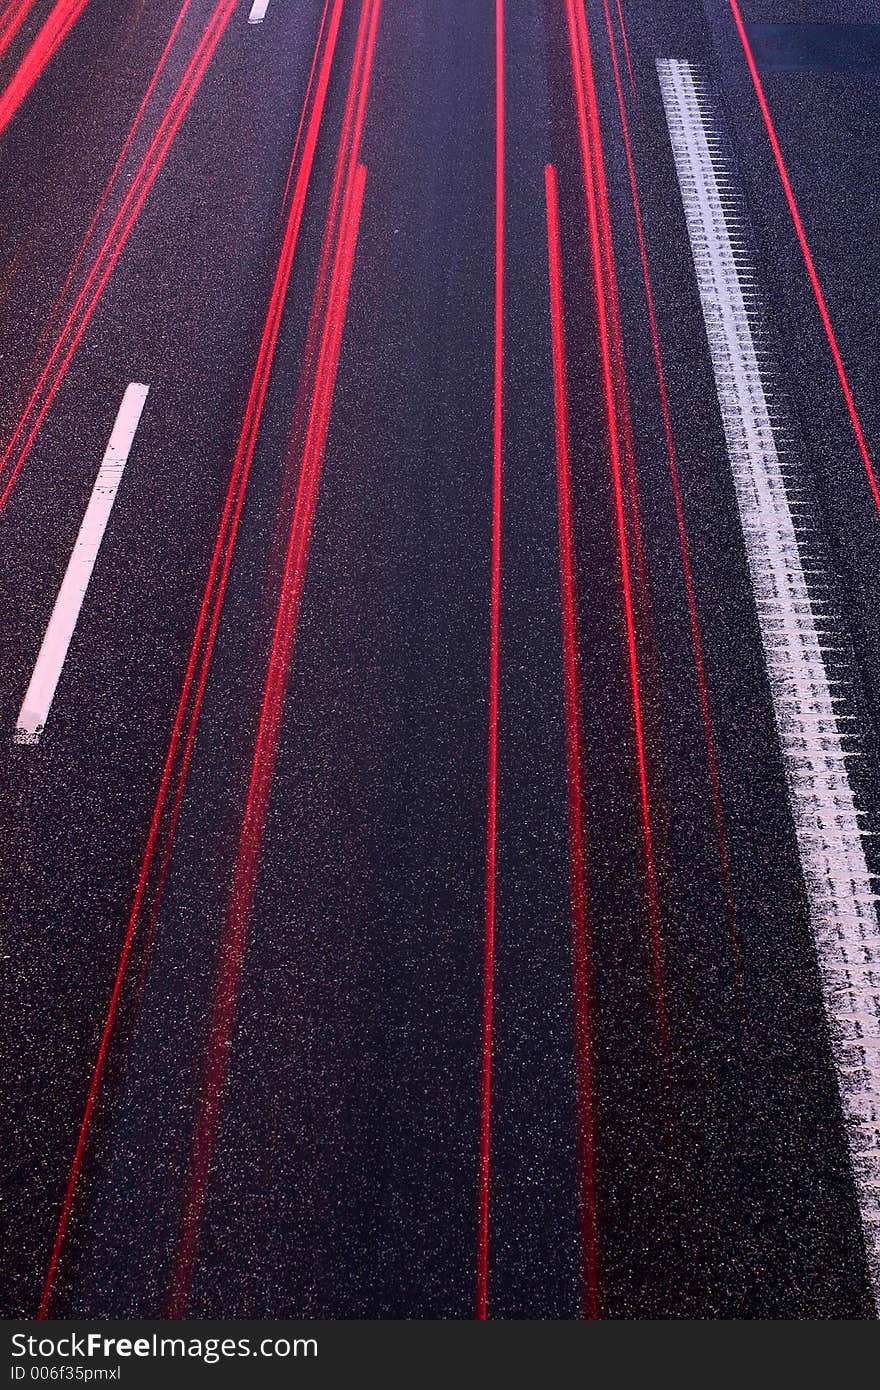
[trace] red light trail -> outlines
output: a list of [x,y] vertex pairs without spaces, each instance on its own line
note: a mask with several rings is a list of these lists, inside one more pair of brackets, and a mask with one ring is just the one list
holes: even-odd
[[609,4],[609,0],[603,0],[606,24],[610,47],[644,287],[654,363],[663,423],[666,454],[672,489],[689,616],[689,621],[703,727],[721,877],[734,965],[739,976],[740,957],[736,923],[735,905],[724,824],[724,814],[701,636],[680,485],[674,436],[662,357],[656,311],[631,141]]
[[[176,773],[174,808],[161,863],[167,864],[191,754],[246,488],[293,263],[321,123],[344,0],[335,0],[314,100],[259,349],[214,550],[163,769],[127,927],[56,1232],[38,1315],[47,1318],[105,1069],[111,1041],[165,817],[168,798]],[[184,737],[183,759],[179,758]]]
[[581,701],[577,637],[575,565],[570,489],[570,442],[557,181],[554,167],[548,164],[545,171],[557,475],[563,654],[563,685],[566,746],[575,1046],[578,1134],[578,1190],[581,1231],[580,1302],[582,1316],[591,1320],[600,1317],[598,1262],[598,1222],[595,1162],[595,1132],[593,1095],[591,969],[589,941],[586,833],[583,810]]
[[295,138],[282,201],[282,210],[286,208],[289,191],[297,159],[301,137],[311,94],[322,40],[330,4],[330,0],[324,0],[324,5],[319,26],[318,34],[309,75],[307,80],[306,93]]
[[492,513],[487,794],[482,1049],[476,1295],[476,1317],[485,1321],[488,1311],[492,1069],[497,855],[499,686],[503,432],[504,293],[504,140],[504,0],[496,0],[495,13],[495,265]]
[[636,629],[626,523],[618,411],[628,418],[625,378],[615,381],[615,365],[623,366],[622,338],[616,353],[612,345],[613,322],[618,322],[607,188],[605,180],[597,102],[583,4],[565,0],[575,91],[575,100],[585,188],[602,373],[619,551],[641,808],[651,950],[660,1040],[664,1058],[668,1058],[668,1033],[663,975],[659,899],[649,793]]
[[315,392],[303,460],[303,486],[292,529],[261,712],[241,837],[236,862],[210,1026],[203,1083],[195,1129],[192,1158],[179,1247],[168,1308],[169,1317],[185,1316],[188,1304],[233,1031],[262,840],[280,734],[282,714],[306,572],[309,545],[327,434],[367,170],[359,165],[344,211],[317,371]]
[[[287,549],[240,836],[232,880],[226,924],[220,951],[203,1078],[193,1136],[192,1154],[178,1248],[168,1304],[168,1316],[183,1317],[188,1307],[208,1185],[210,1165],[222,1101],[263,838],[301,604],[342,341],[367,170],[358,163],[382,0],[364,0],[334,178],[334,193],[344,186],[341,217],[337,198],[331,196],[321,255],[335,244],[320,345],[315,366],[310,413],[304,443],[297,495]],[[324,289],[320,274],[316,284],[314,304],[323,299]],[[304,360],[302,376],[311,375],[311,364]]]
[[[267,586],[271,585],[285,551],[284,522],[289,513],[299,481],[304,431],[308,413],[328,282],[335,242],[334,237],[340,203],[343,196],[343,182],[348,172],[345,162],[339,158],[334,171],[324,235],[306,337],[275,526],[267,569]],[[353,122],[363,120],[363,106],[356,108],[370,32],[369,13],[365,7],[361,13],[355,46],[352,73],[343,116],[339,148],[344,150],[350,147]]]

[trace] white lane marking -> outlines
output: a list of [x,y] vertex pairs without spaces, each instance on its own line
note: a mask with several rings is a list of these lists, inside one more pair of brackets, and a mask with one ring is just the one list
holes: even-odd
[[251,24],[261,23],[265,17],[269,4],[269,0],[254,0],[249,14],[248,21]]
[[683,202],[752,582],[818,957],[869,1267],[880,1309],[880,930],[874,886],[868,867],[847,761],[858,755],[858,730],[846,716],[845,685],[833,665],[838,648],[829,629],[821,574],[811,567],[808,516],[804,515],[796,465],[783,448],[783,415],[763,365],[760,300],[735,182],[724,153],[707,88],[687,61],[659,60],[657,68]]
[[131,382],[126,389],[53,610],[18,718],[13,741],[24,744],[36,744],[45,725],[126,462],[149,389],[146,385]]

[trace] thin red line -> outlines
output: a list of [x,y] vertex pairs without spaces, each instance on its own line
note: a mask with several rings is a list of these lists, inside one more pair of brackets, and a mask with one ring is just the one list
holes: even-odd
[[[267,581],[275,574],[279,548],[283,545],[283,520],[289,513],[289,504],[292,481],[298,470],[303,433],[309,407],[311,390],[333,251],[335,228],[347,167],[343,159],[337,158],[331,190],[325,229],[305,343],[285,469],[282,482],[281,499],[270,552]],[[341,150],[349,147],[353,122],[363,122],[363,105],[356,111],[357,96],[360,89],[360,77],[369,41],[371,12],[365,4],[361,11],[356,39],[351,78],[344,112],[339,146]]]
[[[199,714],[206,685],[252,460],[298,237],[326,96],[344,0],[336,0],[318,83],[316,99],[309,122],[303,159],[297,178],[284,242],[276,274],[232,476],[211,566],[206,594],[193,645],[193,663],[187,673],[180,704],[185,705],[197,664],[199,671],[189,723],[156,891],[158,899],[167,870],[196,735]],[[205,623],[209,626],[202,647],[201,642]]]
[[299,123],[295,138],[282,201],[282,209],[285,208],[299,148],[300,140],[306,116],[319,55],[321,42],[329,8],[330,0],[325,0],[321,18],[311,66],[307,82],[305,97],[303,104]]
[[545,169],[556,445],[563,654],[563,679],[566,746],[574,1009],[578,1126],[578,1191],[581,1227],[580,1300],[582,1316],[591,1320],[600,1317],[598,1269],[598,1237],[592,1057],[592,1016],[587,869],[587,843],[583,812],[583,797],[581,705],[576,626],[576,591],[570,489],[569,423],[557,182],[555,169],[549,164]]
[[740,958],[733,887],[726,842],[723,805],[700,630],[671,419],[641,208],[627,116],[609,5],[609,0],[603,0],[624,143],[646,300],[655,369],[662,414],[667,460],[672,488],[689,615],[689,620],[706,749],[717,844],[732,954],[738,974]]
[[[609,445],[624,604],[627,649],[634,720],[648,900],[649,927],[660,1039],[664,1057],[668,1057],[668,1034],[663,976],[659,905],[650,808],[633,598],[628,549],[616,397],[606,295],[611,298],[603,277],[603,251],[597,193],[608,203],[601,157],[601,143],[593,151],[588,127],[585,79],[592,81],[592,68],[582,6],[576,16],[574,0],[565,0],[574,78],[577,117],[582,156],[597,315],[601,364],[609,437]],[[600,133],[595,123],[594,136],[600,143]],[[595,107],[595,93],[592,89],[590,106]]]
[[637,97],[636,87],[628,40],[626,24],[624,18],[621,0],[616,0],[616,5],[625,57],[633,98]]
[[816,269],[758,71],[737,0],[730,0],[730,6],[742,45],[757,98],[805,264],[853,429],[858,449],[869,483],[876,508],[880,513],[880,490],[870,456],[820,282]]
[[[220,614],[216,606],[209,631],[193,706],[196,714],[191,723],[182,755],[177,788],[169,816],[165,845],[157,877],[151,914],[145,938],[137,991],[139,997],[145,977],[157,924],[159,907],[168,870],[197,730],[197,713],[200,709]],[[344,0],[336,0],[316,92],[315,106],[323,110],[332,56],[335,48]],[[316,71],[325,24],[321,21],[309,79],[294,142],[294,152],[299,144],[308,108],[313,76]],[[325,290],[324,271],[332,251],[332,239],[326,234],[318,280],[320,288],[313,304],[312,317],[320,327],[317,312],[319,295],[322,304]],[[319,122],[314,122],[314,107],[307,131],[303,162],[310,172],[314,155]],[[367,33],[366,6],[362,12],[353,68],[358,72]],[[304,181],[299,174],[293,196],[302,211],[308,180],[308,173]],[[343,143],[347,142],[353,101],[353,86],[343,123]],[[220,594],[224,593],[231,557],[231,547],[226,554],[220,579]],[[246,482],[246,475],[232,521],[233,536],[237,528]],[[303,380],[310,375],[310,367],[313,361],[308,344],[311,340],[311,326],[304,360],[310,364],[300,373]],[[338,204],[336,176],[331,197],[332,221]],[[262,344],[258,365],[266,359]],[[286,206],[288,189],[282,200]],[[273,290],[273,303],[278,301]]]
[[476,1296],[476,1315],[479,1320],[488,1319],[488,1292],[492,1079],[497,852],[499,683],[502,489],[504,311],[504,140],[504,0],[495,0],[495,272],[492,511],[487,798],[482,1047],[482,1072]]
[[585,75],[585,91],[590,132],[589,140],[592,150],[606,290],[617,408],[624,476],[626,481],[634,546],[636,586],[646,630],[650,619],[650,609],[645,558],[638,495],[634,438],[627,386],[625,352],[619,302],[612,230],[603,155],[598,104],[584,7],[582,3],[576,11],[582,65]]

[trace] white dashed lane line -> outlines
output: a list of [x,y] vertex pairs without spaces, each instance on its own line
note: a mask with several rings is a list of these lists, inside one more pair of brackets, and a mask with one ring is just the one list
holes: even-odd
[[36,745],[45,725],[126,463],[149,389],[146,385],[131,383],[126,389],[53,610],[18,718],[14,739],[16,743]]

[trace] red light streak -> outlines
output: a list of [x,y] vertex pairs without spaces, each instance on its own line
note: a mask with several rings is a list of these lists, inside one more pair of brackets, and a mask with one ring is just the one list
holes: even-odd
[[740,961],[734,895],[725,834],[723,805],[700,629],[672,426],[640,200],[612,23],[608,0],[603,0],[619,109],[646,301],[653,356],[662,416],[667,460],[672,489],[689,616],[689,620],[706,750],[720,869],[733,960],[738,976]]
[[182,1317],[187,1309],[207,1189],[211,1157],[219,1118],[244,959],[261,846],[279,740],[284,701],[291,663],[327,433],[367,170],[359,165],[344,212],[316,378],[316,387],[303,461],[304,488],[291,532],[280,603],[275,626],[239,848],[234,871],[226,929],[222,946],[207,1048],[203,1085],[196,1125],[181,1239],[169,1301],[169,1316]]
[[[610,218],[602,157],[598,110],[583,5],[565,0],[575,91],[575,101],[585,187],[602,372],[619,551],[628,659],[635,735],[648,905],[649,928],[660,1040],[664,1058],[668,1057],[668,1034],[663,976],[659,902],[648,781],[640,679],[624,497],[618,410],[625,405],[626,380],[615,381],[615,358],[609,321],[614,315],[613,247],[610,243]],[[610,269],[612,278],[606,285],[605,275]]]
[[621,34],[622,41],[632,94],[635,99],[637,94],[635,81],[629,46],[627,31],[622,8],[622,0],[616,0],[616,5]]
[[324,0],[324,4],[311,66],[307,81],[306,92],[296,133],[282,201],[282,210],[286,208],[289,191],[297,159],[301,137],[306,117],[323,36],[330,4],[330,0]]
[[130,128],[77,252],[62,289],[50,315],[49,324],[55,319],[66,297],[77,270],[91,240],[101,215],[114,188],[123,164],[133,142],[142,119],[193,0],[184,0]]

